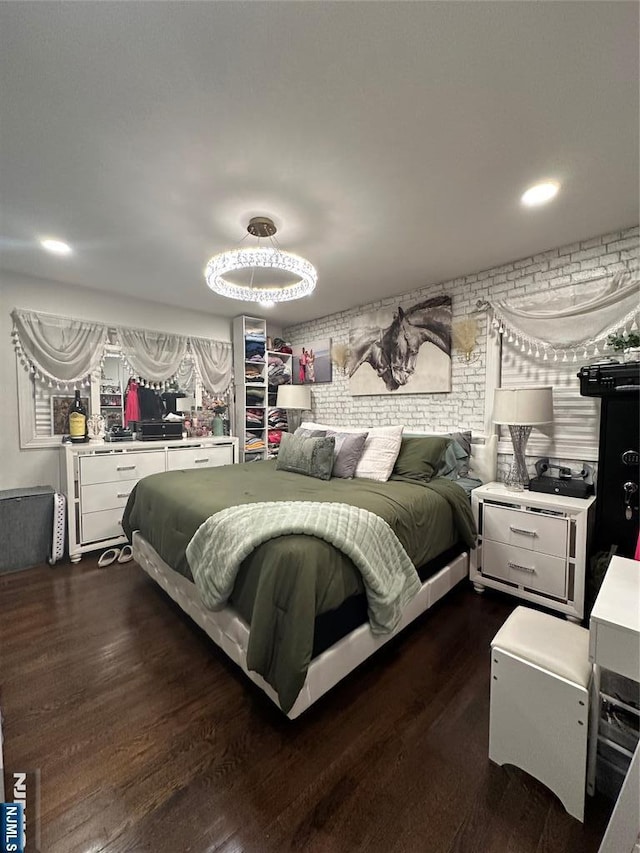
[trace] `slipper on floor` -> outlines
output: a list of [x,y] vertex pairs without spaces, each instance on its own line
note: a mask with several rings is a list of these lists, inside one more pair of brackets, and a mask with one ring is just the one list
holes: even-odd
[[111,548],[102,553],[98,561],[98,567],[106,567],[114,563],[119,557],[121,552],[119,548]]
[[132,550],[132,546],[127,543],[121,550],[117,558],[118,563],[125,563],[131,561],[133,557]]

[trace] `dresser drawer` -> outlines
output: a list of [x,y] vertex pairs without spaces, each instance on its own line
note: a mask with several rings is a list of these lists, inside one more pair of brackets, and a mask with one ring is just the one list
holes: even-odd
[[133,479],[120,482],[113,482],[92,484],[81,488],[81,512],[90,513],[110,509],[124,508],[130,493],[138,481]]
[[120,508],[88,513],[84,513],[81,517],[81,538],[82,544],[124,536],[122,525],[123,510]]
[[566,561],[561,558],[485,539],[482,545],[482,574],[514,583],[527,588],[559,598],[566,598],[567,576]]
[[90,456],[81,456],[79,460],[80,472],[80,480],[83,486],[99,483],[123,481],[128,480],[137,480],[148,475],[165,471],[165,455],[164,450],[136,453],[120,453]]
[[224,465],[233,463],[233,445],[225,445],[197,448],[169,448],[168,453],[168,470],[197,469]]
[[483,538],[533,551],[565,558],[567,553],[568,529],[569,519],[503,507],[485,503],[483,515]]

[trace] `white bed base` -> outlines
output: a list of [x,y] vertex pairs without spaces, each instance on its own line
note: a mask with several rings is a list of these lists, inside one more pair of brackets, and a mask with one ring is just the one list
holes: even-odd
[[[309,666],[306,681],[287,717],[295,719],[350,672],[441,598],[468,574],[469,554],[465,551],[423,583],[419,592],[406,607],[399,625],[391,634],[373,635],[368,623],[361,625],[313,660]],[[246,658],[250,627],[230,606],[218,611],[209,610],[203,604],[196,586],[165,563],[139,532],[135,531],[132,538],[134,559],[231,659],[242,668],[247,676],[280,708],[277,695],[271,686],[257,673],[247,669]]]

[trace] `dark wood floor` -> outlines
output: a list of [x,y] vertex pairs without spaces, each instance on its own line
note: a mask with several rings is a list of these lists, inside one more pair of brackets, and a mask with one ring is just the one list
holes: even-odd
[[41,769],[42,850],[48,853],[253,851],[364,851],[433,853],[495,851],[554,853],[597,851],[612,805],[605,799],[588,800],[585,826],[568,816],[552,794],[520,771],[491,765],[488,760],[489,641],[515,604],[499,596],[478,597],[465,583],[295,722],[288,722],[134,563],[99,569],[94,558],[75,566],[41,567],[0,577],[0,700],[5,722],[5,764],[7,771]]

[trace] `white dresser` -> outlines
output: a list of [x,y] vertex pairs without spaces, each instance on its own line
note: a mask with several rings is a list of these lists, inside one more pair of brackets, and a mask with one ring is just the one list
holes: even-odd
[[478,542],[470,557],[470,578],[477,592],[490,587],[563,613],[570,620],[581,621],[584,611],[584,595],[588,538],[593,518],[594,497],[582,499],[525,491],[519,492],[509,491],[502,483],[490,483],[472,491],[472,506],[478,530]]
[[209,437],[156,442],[130,442],[71,445],[65,445],[61,451],[61,488],[67,498],[68,545],[71,562],[79,562],[83,553],[120,544],[126,541],[121,524],[123,512],[132,489],[141,478],[166,471],[206,468],[236,463],[238,459],[238,439],[234,437]]

